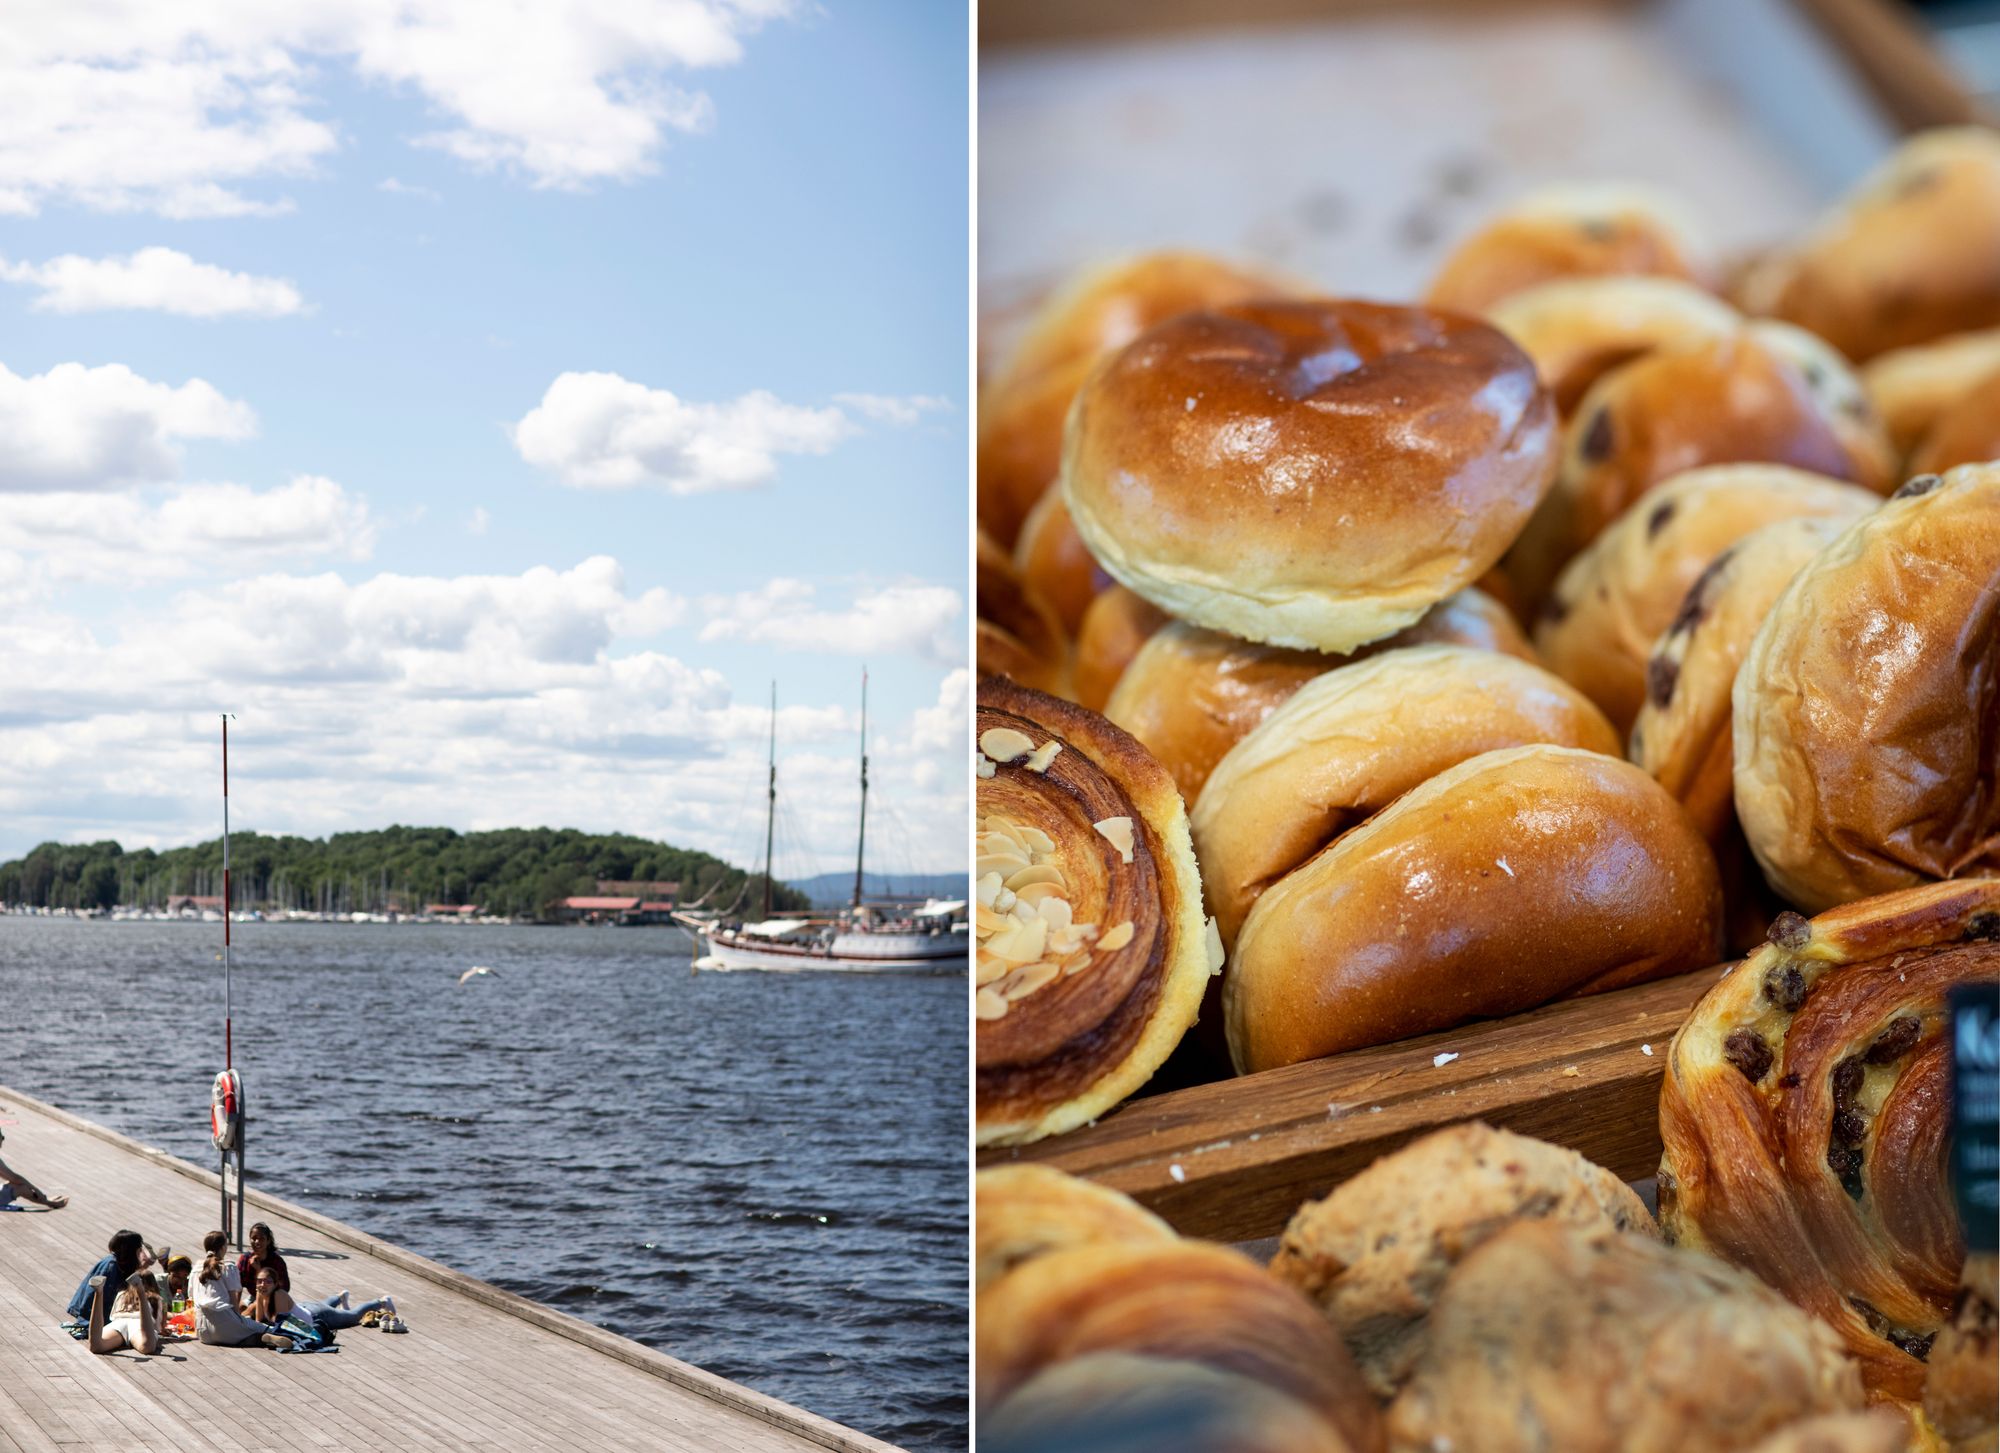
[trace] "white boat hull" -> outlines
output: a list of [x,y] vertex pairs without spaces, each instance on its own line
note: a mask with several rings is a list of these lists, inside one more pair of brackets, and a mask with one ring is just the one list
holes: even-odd
[[964,973],[970,964],[964,934],[838,934],[829,947],[773,941],[766,942],[718,931],[699,934],[703,954],[696,960],[697,969],[832,972]]

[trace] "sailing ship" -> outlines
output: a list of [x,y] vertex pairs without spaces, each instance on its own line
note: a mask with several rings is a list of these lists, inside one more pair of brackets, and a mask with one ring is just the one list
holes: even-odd
[[767,828],[760,919],[745,922],[692,909],[675,912],[674,919],[696,935],[700,948],[695,969],[936,973],[965,972],[969,961],[965,900],[930,901],[919,907],[863,901],[867,794],[866,677],[863,673],[859,816],[854,887],[848,908],[838,916],[774,916],[772,860],[777,796],[776,755],[776,689],[773,685],[771,738],[767,790]]

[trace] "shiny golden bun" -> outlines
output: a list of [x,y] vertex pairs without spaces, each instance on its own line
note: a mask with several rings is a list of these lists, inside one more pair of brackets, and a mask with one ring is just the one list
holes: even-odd
[[977,693],[977,854],[974,862],[976,1137],[979,1144],[1021,1144],[1072,1129],[1111,1108],[1147,1081],[1193,1023],[1214,967],[1183,803],[1170,778],[1136,741],[1093,712],[997,678],[986,678]]
[[[1565,567],[1535,629],[1535,646],[1543,662],[1594,700],[1621,733],[1628,731],[1649,694],[1647,662],[1657,638],[1674,620],[1688,588],[1720,553],[1752,531],[1780,519],[1820,515],[1851,522],[1880,504],[1880,496],[1855,486],[1779,465],[1732,464],[1694,469],[1663,482],[1617,519]],[[1655,696],[1671,690],[1671,679],[1655,671],[1650,686]]]
[[1507,546],[1547,487],[1555,443],[1554,409],[1526,356],[1499,332],[1470,320],[1413,309],[1348,302],[1250,304],[1186,316],[1157,326],[1105,362],[1076,397],[1064,448],[1063,486],[1075,527],[1109,574],[1178,618],[1263,643],[1342,654],[1401,629],[1484,572]]
[[1015,1268],[1050,1251],[1091,1245],[1170,1242],[1178,1238],[1168,1224],[1124,1195],[1043,1166],[1024,1164],[981,1169],[975,1176],[974,1244],[975,1292],[981,1292]]
[[1961,334],[1885,353],[1872,360],[1859,372],[1864,386],[1896,449],[1905,456],[1917,447],[1939,418],[1973,387],[2000,368],[2000,327]]
[[1143,255],[1086,274],[1047,301],[1014,353],[980,391],[977,431],[978,520],[1004,547],[1013,545],[1024,518],[1058,473],[1064,421],[1075,392],[1102,354],[1123,346],[1151,325],[1188,311],[1258,298],[1296,294],[1296,284],[1195,253],[1167,251]]
[[1488,320],[1527,351],[1565,419],[1572,415],[1592,384],[1607,372],[1657,348],[1681,345],[1730,332],[1741,325],[1740,315],[1726,303],[1696,285],[1670,278],[1610,276],[1553,281],[1513,294],[1487,312]]
[[1029,589],[1048,603],[1071,638],[1078,637],[1087,608],[1105,584],[1105,578],[1072,526],[1058,486],[1052,483],[1024,521],[1011,558],[1015,573]]
[[1432,777],[1260,895],[1237,936],[1223,990],[1226,1029],[1233,1061],[1245,1073],[1443,1029],[1473,1018],[1503,1016],[1561,998],[1599,992],[1699,968],[1718,958],[1722,904],[1713,855],[1675,802],[1630,763],[1576,748],[1540,745],[1484,753]]
[[1858,382],[1842,360],[1820,341],[1784,324],[1754,323],[1728,333],[1658,349],[1606,375],[1592,388],[1567,428],[1556,484],[1508,556],[1507,569],[1526,600],[1541,602],[1563,565],[1660,481],[1698,466],[1725,463],[1780,463],[1885,493],[1893,484],[1894,454]]
[[1484,225],[1450,254],[1433,281],[1425,299],[1427,306],[1458,312],[1482,313],[1525,289],[1557,280],[1612,275],[1656,275],[1699,283],[1713,282],[1713,269],[1670,200],[1640,188],[1608,185],[1572,185],[1551,188],[1524,199]]
[[1619,740],[1597,708],[1572,687],[1531,662],[1463,646],[1435,645],[1397,650],[1323,674],[1300,687],[1229,752],[1211,773],[1193,809],[1192,822],[1208,902],[1225,945],[1232,943],[1259,895],[1403,795],[1451,766],[1498,748],[1546,742],[1615,754]]
[[1766,617],[1736,678],[1733,694],[1734,799],[1745,834],[1772,885],[1808,912],[1939,878],[2000,875],[2000,465],[1974,465],[1912,481],[1803,567]]
[[1761,260],[1740,282],[1737,299],[1747,312],[1781,318],[1813,331],[1851,359],[1864,360],[1894,349],[2000,323],[2000,136],[1981,126],[1924,132],[1902,145],[1798,245]]
[[1053,608],[1019,578],[1008,555],[981,530],[976,537],[976,624],[977,666],[980,676],[1005,676],[1035,689],[1066,697],[1072,693],[1070,643]]
[[1969,388],[1949,409],[1942,413],[1909,460],[1912,474],[1942,473],[1965,464],[1983,463],[2000,459],[2000,370],[1996,370]]
[[1150,602],[1121,585],[1114,585],[1096,596],[1085,614],[1075,653],[1076,700],[1092,710],[1103,712],[1132,661],[1158,632],[1170,624],[1171,618]]
[[1159,631],[1132,660],[1103,710],[1108,718],[1134,735],[1170,771],[1187,802],[1195,802],[1214,767],[1230,749],[1306,682],[1328,670],[1393,649],[1422,644],[1461,644],[1532,660],[1535,654],[1510,614],[1479,590],[1470,587],[1436,606],[1411,627],[1346,657],[1259,645],[1179,622]]

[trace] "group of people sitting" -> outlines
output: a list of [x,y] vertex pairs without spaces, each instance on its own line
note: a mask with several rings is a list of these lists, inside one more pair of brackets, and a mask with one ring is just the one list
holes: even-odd
[[251,1226],[248,1252],[230,1257],[228,1236],[218,1229],[204,1237],[204,1259],[197,1268],[188,1256],[172,1256],[161,1265],[137,1231],[121,1230],[109,1239],[108,1252],[83,1279],[67,1308],[72,1325],[81,1325],[93,1354],[130,1349],[150,1356],[161,1349],[166,1304],[184,1299],[192,1303],[195,1336],[203,1343],[224,1346],[265,1346],[281,1351],[312,1351],[328,1345],[337,1331],[353,1327],[372,1317],[383,1330],[403,1330],[392,1299],[386,1296],[353,1307],[346,1290],[319,1302],[293,1298],[288,1270],[266,1223]]

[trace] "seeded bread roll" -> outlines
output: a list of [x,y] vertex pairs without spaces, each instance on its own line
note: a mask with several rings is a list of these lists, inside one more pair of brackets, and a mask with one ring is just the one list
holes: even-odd
[[1915,449],[1939,418],[1973,387],[2000,368],[2000,328],[1953,335],[1933,342],[1892,351],[1874,358],[1859,372],[1864,386],[1895,448],[1905,456]]
[[981,531],[977,537],[977,660],[979,675],[1007,676],[1023,684],[1060,696],[1072,693],[1070,644],[1053,609],[1018,578],[1006,553]]
[[1337,1333],[1304,1297],[1235,1250],[1191,1240],[1154,1245],[1100,1245],[1048,1252],[995,1282],[978,1300],[975,1322],[976,1401],[982,1416],[1040,1371],[1071,1358],[1111,1351],[1191,1362],[1254,1379],[1302,1403],[1330,1422],[1356,1451],[1381,1449],[1380,1414]]
[[1689,587],[1719,553],[1758,527],[1785,518],[1817,515],[1851,522],[1881,503],[1879,494],[1784,466],[1736,464],[1694,469],[1663,482],[1617,519],[1565,568],[1536,625],[1535,646],[1543,662],[1594,700],[1621,734],[1628,731],[1649,694],[1671,690],[1671,681],[1661,673],[1648,680],[1647,661],[1656,639],[1672,622]]
[[1603,376],[1591,390],[1566,430],[1558,481],[1509,554],[1506,567],[1525,600],[1541,602],[1563,565],[1660,481],[1702,465],[1729,463],[1781,463],[1885,493],[1892,486],[1893,453],[1857,381],[1841,359],[1817,339],[1782,324],[1756,323],[1723,335],[1660,348]]
[[1247,1073],[1451,1027],[1472,1018],[1511,1014],[1558,999],[1624,987],[1712,964],[1718,956],[1722,905],[1714,858],[1677,804],[1635,766],[1591,751],[1541,745],[1485,753],[1432,777],[1263,893],[1242,924],[1223,985],[1226,1035],[1234,1064]]
[[1539,1218],[1657,1237],[1652,1217],[1626,1183],[1570,1150],[1472,1121],[1433,1133],[1381,1159],[1319,1201],[1302,1205],[1284,1232],[1270,1271],[1314,1300],[1342,1335],[1372,1391],[1385,1402],[1396,1396],[1422,1352],[1426,1316],[1445,1279],[1465,1254],[1517,1218]]
[[1412,645],[1451,642],[1532,660],[1535,654],[1509,613],[1477,589],[1469,587],[1430,610],[1417,624],[1345,657],[1263,646],[1179,622],[1160,630],[1132,660],[1103,710],[1109,719],[1132,733],[1169,770],[1187,802],[1196,801],[1212,769],[1232,747],[1307,681],[1341,665]]
[[1760,261],[1739,283],[1739,303],[1750,313],[1779,317],[1811,330],[1855,361],[1959,332],[2000,325],[2000,137],[1981,126],[1924,132],[1902,145],[1799,244]]
[[1564,419],[1570,418],[1592,384],[1605,373],[1659,347],[1682,345],[1730,333],[1741,325],[1741,317],[1731,306],[1694,284],[1669,278],[1612,276],[1553,281],[1512,294],[1489,311],[1487,319],[1528,352]]
[[1498,748],[1548,742],[1615,754],[1619,740],[1598,709],[1572,687],[1530,662],[1467,647],[1440,645],[1399,649],[1316,677],[1273,711],[1216,765],[1195,805],[1192,821],[1207,897],[1225,945],[1233,944],[1257,897],[1408,792],[1452,766]]
[[1704,283],[1713,281],[1713,268],[1672,200],[1640,188],[1602,185],[1571,185],[1550,188],[1519,201],[1483,226],[1450,254],[1432,284],[1425,301],[1429,307],[1478,314],[1524,289],[1556,280],[1611,275],[1656,275]]
[[1087,609],[1108,580],[1098,568],[1072,526],[1058,486],[1052,483],[1024,520],[1011,558],[1016,575],[1054,610],[1067,635],[1077,639]]
[[1534,1220],[1515,1222],[1472,1251],[1446,1282],[1431,1311],[1427,1345],[1411,1379],[1389,1411],[1390,1447],[1398,1453],[1453,1449],[1493,1453],[1734,1453],[1808,1415],[1861,1410],[1864,1397],[1859,1378],[1832,1332],[1750,1277],[1707,1256],[1616,1231]]
[[1983,463],[2000,458],[2000,371],[1995,371],[1975,384],[1939,418],[1910,457],[1910,470],[1915,475],[1942,473],[1963,464]]
[[1772,926],[1770,943],[1735,967],[1698,1003],[1672,1041],[1659,1107],[1663,1154],[1658,1180],[1661,1223],[1669,1238],[1742,1265],[1840,1333],[1874,1396],[1913,1404],[1922,1394],[1925,1356],[1957,1292],[1963,1245],[1942,1162],[1949,1100],[1945,1005],[1949,988],[2000,976],[2000,882],[1933,884],[1847,905],[1810,921],[1789,913]]
[[978,843],[975,861],[976,1137],[978,1144],[1021,1144],[1075,1128],[1117,1104],[1149,1079],[1193,1023],[1220,952],[1203,923],[1200,885],[1181,799],[1170,778],[1136,741],[1092,712],[991,677],[978,687]]
[[1121,585],[1114,585],[1097,595],[1086,614],[1076,650],[1076,699],[1093,711],[1104,712],[1121,678],[1150,639],[1171,623],[1171,618],[1153,604]]
[[1855,524],[1799,571],[1760,627],[1733,687],[1734,800],[1746,837],[1771,884],[1808,912],[1933,879],[2000,874],[2000,466],[1979,465],[1914,480],[1881,508]]
[[1188,315],[1157,326],[1105,362],[1077,396],[1064,447],[1063,488],[1076,529],[1109,574],[1179,619],[1269,644],[1341,654],[1400,630],[1483,573],[1508,545],[1548,486],[1555,445],[1555,410],[1526,356],[1494,328],[1452,315],[1354,302],[1245,305]]
[[981,1291],[1015,1268],[1047,1252],[1089,1245],[1163,1243],[1178,1239],[1168,1224],[1124,1195],[1043,1166],[1026,1164],[982,1169],[975,1175],[974,1249],[976,1293]]
[[2000,1436],[2000,1287],[1995,1284],[2000,1258],[1987,1251],[1967,1256],[1951,1315],[1931,1348],[1923,1402],[1925,1415],[1952,1453],[1992,1453]]
[[977,510],[979,523],[1003,545],[1011,547],[1027,514],[1058,474],[1065,418],[1076,391],[1101,356],[1124,345],[1153,324],[1189,311],[1262,297],[1297,295],[1297,284],[1195,253],[1169,251],[1138,256],[1084,275],[1048,301],[1009,360],[980,390],[977,432]]

